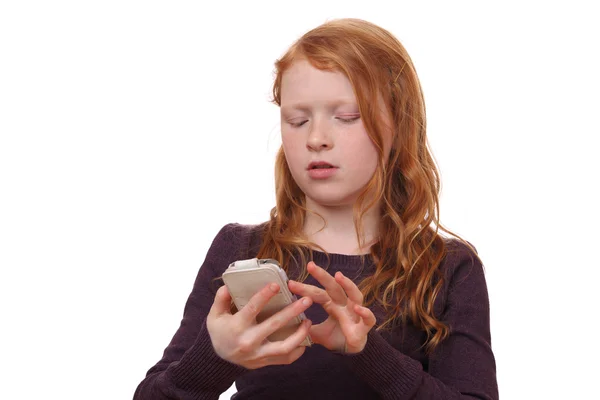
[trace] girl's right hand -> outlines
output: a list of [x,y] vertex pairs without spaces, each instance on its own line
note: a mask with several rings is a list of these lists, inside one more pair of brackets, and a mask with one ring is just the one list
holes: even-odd
[[253,296],[245,306],[235,314],[231,314],[231,296],[224,285],[217,292],[212,306],[207,318],[207,328],[216,354],[225,360],[248,369],[255,369],[270,365],[290,364],[298,359],[304,353],[305,349],[301,344],[308,334],[311,323],[308,319],[304,320],[295,333],[282,341],[274,342],[268,342],[267,337],[304,311],[312,304],[312,300],[307,297],[298,300],[259,324],[256,323],[256,317],[269,300],[279,292],[279,285],[272,283]]

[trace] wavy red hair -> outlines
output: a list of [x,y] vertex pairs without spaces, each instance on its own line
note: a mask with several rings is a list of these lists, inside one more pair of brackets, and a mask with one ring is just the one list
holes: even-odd
[[[317,69],[342,72],[349,79],[354,89],[363,124],[379,154],[379,161],[375,173],[360,195],[354,207],[354,218],[360,244],[362,236],[360,230],[362,215],[377,203],[381,205],[379,241],[369,250],[376,264],[375,273],[362,281],[359,285],[367,304],[378,303],[386,310],[387,318],[377,329],[382,329],[400,319],[405,323],[407,318],[427,334],[426,349],[432,351],[449,333],[449,328],[435,316],[433,306],[442,286],[442,278],[439,267],[445,255],[445,242],[439,231],[450,232],[441,226],[439,219],[440,177],[426,140],[426,115],[423,95],[418,77],[412,62],[404,47],[391,33],[374,24],[358,19],[341,19],[328,22],[308,32],[295,42],[275,65],[275,78],[273,86],[273,102],[280,107],[282,74],[297,60],[306,59]],[[308,241],[302,230],[307,210],[304,195],[293,179],[282,148],[277,153],[275,169],[276,203],[266,224],[258,257],[275,258],[284,266],[296,255],[300,255],[300,262],[304,269],[299,279],[306,278],[305,264],[312,255],[311,248],[320,247]],[[392,132],[392,141],[386,163],[384,140],[384,132]],[[386,109],[380,110],[381,98]],[[382,118],[382,112],[386,112],[389,118]]]

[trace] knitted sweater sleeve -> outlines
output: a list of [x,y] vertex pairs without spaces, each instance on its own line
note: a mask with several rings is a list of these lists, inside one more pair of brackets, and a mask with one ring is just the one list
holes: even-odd
[[166,349],[161,360],[147,372],[145,379],[138,386],[134,395],[134,400],[190,399],[217,399],[221,393],[227,390],[238,376],[247,370],[222,359],[215,353],[206,326],[206,317],[212,305],[216,291],[222,283],[214,281],[229,264],[241,256],[244,244],[243,230],[239,224],[228,224],[222,228],[215,238],[198,273],[191,293],[185,305],[183,318],[179,328]]
[[366,348],[359,354],[343,357],[354,372],[385,399],[438,399],[442,400],[461,399],[498,399],[495,359],[492,353],[489,320],[489,301],[483,268],[477,257],[464,245],[460,245],[458,249],[451,253],[447,265],[447,281],[445,287],[447,292],[443,314],[440,319],[450,327],[450,336],[435,348],[429,357],[427,372],[425,372],[421,363],[395,349],[374,329],[369,333]]

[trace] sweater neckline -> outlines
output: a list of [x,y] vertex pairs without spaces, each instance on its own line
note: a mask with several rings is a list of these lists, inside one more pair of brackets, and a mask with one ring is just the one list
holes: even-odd
[[341,267],[346,266],[352,267],[357,266],[363,266],[363,258],[365,265],[370,265],[373,261],[371,254],[355,255],[335,253],[325,253],[321,251],[312,249],[313,256],[313,260],[318,266],[323,266],[327,265],[328,256],[331,265],[336,265]]

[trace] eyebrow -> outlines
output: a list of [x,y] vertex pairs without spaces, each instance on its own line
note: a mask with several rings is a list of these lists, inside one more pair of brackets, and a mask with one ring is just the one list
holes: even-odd
[[[281,112],[287,112],[295,110],[302,111],[309,111],[312,107],[306,103],[300,102],[284,106],[281,106]],[[339,99],[325,103],[327,108],[332,109],[342,105],[357,105],[356,101],[352,99]]]

